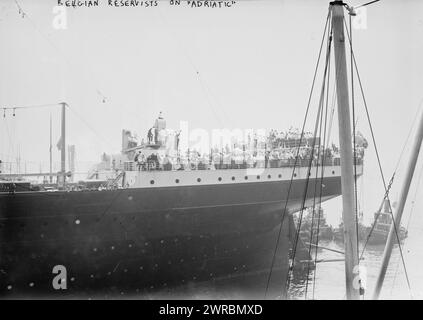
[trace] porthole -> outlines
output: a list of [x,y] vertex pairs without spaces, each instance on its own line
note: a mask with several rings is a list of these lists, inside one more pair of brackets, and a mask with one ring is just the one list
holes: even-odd
[[278,178],[282,178],[282,174],[280,174],[279,173]]
[[245,176],[245,180],[248,180],[248,176]]
[[154,180],[151,180],[150,183],[151,184],[153,185],[155,183]]
[[260,179],[260,175],[257,175],[257,179]]
[[201,182],[201,178],[199,178],[198,177],[197,182]]
[[335,173],[335,171],[332,171],[333,176]]
[[176,178],[175,183],[179,183],[180,181],[181,180],[177,179]]
[[269,178],[267,179],[271,179],[271,175],[266,176]]
[[232,179],[233,182],[235,179],[234,175],[231,179]]
[[294,173],[294,177],[298,176],[296,175],[298,174]]
[[218,181],[222,181],[222,178],[220,177],[219,176]]

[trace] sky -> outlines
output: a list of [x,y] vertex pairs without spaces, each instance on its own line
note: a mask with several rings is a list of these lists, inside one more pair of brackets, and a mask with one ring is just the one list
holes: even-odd
[[[106,5],[96,8],[67,8],[67,29],[53,28],[55,0],[1,0],[0,8],[0,107],[52,104],[65,101],[70,105],[67,115],[67,143],[76,145],[77,163],[95,163],[103,152],[118,153],[121,147],[121,129],[130,129],[144,137],[161,110],[169,127],[177,129],[181,121],[188,121],[190,128],[287,129],[292,126],[301,128],[328,8],[328,1],[318,0],[283,0],[238,1],[231,8],[213,9],[169,6],[167,1],[159,1],[158,7],[140,8],[111,8]],[[419,107],[423,109],[423,2],[416,0],[383,0],[367,7],[367,27],[353,30],[354,49],[367,101],[384,173],[388,181],[394,171]],[[60,137],[60,112],[57,107],[17,110],[15,118],[9,110],[4,118],[0,113],[0,159],[15,162],[17,157],[30,168],[47,167],[49,154],[49,117],[53,120],[53,145]],[[360,203],[366,220],[370,221],[384,194],[374,150],[371,143],[366,153],[363,179],[359,182]],[[370,141],[371,135],[356,82],[357,129]],[[416,188],[423,162],[420,158],[406,211],[411,212],[412,200],[416,197],[415,207],[423,210],[423,188]],[[393,188],[393,200],[397,199],[410,150],[410,140],[403,154]],[[339,223],[341,202],[337,199],[328,204],[329,223]],[[54,147],[54,163],[58,163],[60,154]],[[306,128],[311,129],[314,121],[312,112]],[[351,1],[349,5],[356,6],[366,1]],[[333,137],[337,135],[335,115]],[[23,18],[18,8],[27,14]],[[314,98],[312,109],[318,106]]]

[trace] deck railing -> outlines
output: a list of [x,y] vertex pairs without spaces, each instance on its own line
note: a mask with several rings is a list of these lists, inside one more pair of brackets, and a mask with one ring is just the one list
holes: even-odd
[[[270,160],[266,160],[256,161],[255,163],[239,162],[234,161],[228,162],[221,161],[217,163],[215,162],[191,161],[181,164],[173,164],[169,162],[165,163],[161,163],[154,161],[148,161],[143,163],[131,161],[124,162],[124,171],[150,171],[161,170],[166,171],[189,170],[214,170],[237,169],[262,168],[274,168],[299,167],[308,167],[310,164],[310,159],[298,159],[296,162],[295,159],[282,159],[276,160],[272,159]],[[323,164],[325,166],[340,166],[340,158],[334,158],[330,159],[324,159]],[[311,167],[322,166],[322,162],[315,159],[311,163]],[[356,162],[357,166],[362,164],[363,160],[357,157]]]

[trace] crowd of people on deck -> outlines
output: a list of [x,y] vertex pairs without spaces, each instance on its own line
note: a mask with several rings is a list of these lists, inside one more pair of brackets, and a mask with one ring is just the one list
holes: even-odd
[[[312,133],[308,132],[304,133],[301,138],[301,132],[295,129],[291,129],[286,132],[273,130],[266,136],[263,143],[257,143],[257,139],[249,144],[234,143],[231,149],[227,144],[225,148],[212,148],[208,153],[201,153],[196,150],[188,150],[184,152],[178,150],[175,154],[161,153],[152,149],[148,156],[141,152],[136,153],[134,157],[138,170],[204,170],[227,169],[256,168],[271,168],[295,166],[304,166],[313,165],[340,165],[339,149],[333,144],[329,147],[323,147],[319,138],[314,138]],[[364,150],[367,146],[367,141],[359,134],[356,143],[356,160],[359,164],[364,156]]]

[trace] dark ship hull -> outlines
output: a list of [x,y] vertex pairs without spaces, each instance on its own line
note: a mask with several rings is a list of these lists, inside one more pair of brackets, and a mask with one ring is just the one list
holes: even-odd
[[[281,181],[153,188],[142,188],[96,191],[50,192],[21,192],[0,194],[0,294],[5,297],[24,296],[39,294],[56,295],[86,293],[113,293],[126,294],[142,292],[224,277],[269,270],[285,205],[290,213],[299,209],[303,201],[306,181],[298,179],[293,181],[288,203],[286,203],[290,181]],[[276,266],[282,275],[287,275],[290,240],[294,234],[292,216],[287,214],[282,229]],[[340,176],[325,178],[322,193],[322,201],[340,195]],[[55,290],[51,284],[55,276],[52,272],[55,265],[64,265],[67,271],[67,290]],[[315,179],[310,179],[306,205],[320,192],[320,182],[314,189]],[[281,290],[285,279],[278,276],[276,287]]]

